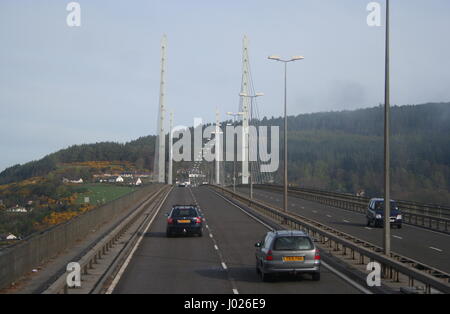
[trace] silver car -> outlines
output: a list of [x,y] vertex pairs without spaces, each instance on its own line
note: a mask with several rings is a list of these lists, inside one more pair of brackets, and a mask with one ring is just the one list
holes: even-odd
[[263,281],[269,281],[274,274],[283,273],[297,274],[304,273],[308,273],[312,275],[312,279],[316,281],[320,280],[320,264],[321,264],[319,251],[316,247],[313,240],[304,232],[295,230],[282,230],[278,231],[268,232],[263,241],[255,244],[256,248],[256,271],[260,274]]

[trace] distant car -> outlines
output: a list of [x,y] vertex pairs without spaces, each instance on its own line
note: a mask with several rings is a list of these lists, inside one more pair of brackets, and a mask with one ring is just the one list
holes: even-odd
[[311,274],[314,281],[320,281],[320,267],[321,263],[319,250],[315,245],[313,240],[305,233],[301,231],[282,230],[267,233],[263,241],[255,244],[256,248],[256,271],[261,277],[263,281],[268,281],[275,275],[285,273],[294,275],[306,273]]
[[179,182],[178,187],[186,187],[186,184],[184,183],[180,183]]
[[[375,227],[384,227],[384,198],[372,198],[369,202],[367,211],[366,215],[367,221],[367,226],[373,225]],[[391,200],[390,203],[390,224],[398,228],[402,228],[402,216],[400,211],[395,201]]]
[[203,220],[204,220],[203,216],[196,205],[173,205],[171,212],[167,214],[167,224],[166,233],[167,237],[171,237],[172,235],[179,234],[187,235],[188,234],[195,234],[201,237],[202,236]]

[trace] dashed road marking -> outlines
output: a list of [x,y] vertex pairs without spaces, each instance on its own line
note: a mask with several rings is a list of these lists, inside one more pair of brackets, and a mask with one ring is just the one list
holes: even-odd
[[215,250],[219,250],[218,246],[216,245],[214,245]]
[[332,218],[332,216],[327,214],[326,216],[330,218]]
[[403,238],[399,236],[393,235],[392,236],[392,237],[402,240]]
[[231,289],[233,290],[233,294],[239,294],[238,290],[236,289]]
[[[327,268],[332,272],[349,283],[356,288],[366,294],[372,294],[372,292],[356,282],[337,270],[332,267],[323,261],[322,260],[322,265]],[[247,215],[260,223],[270,230],[274,230],[273,228],[266,223],[252,215],[242,208],[242,207],[235,204],[223,196],[219,194],[216,192],[214,192],[215,194],[234,206],[241,210],[241,211]],[[230,281],[234,284],[234,279]],[[222,266],[224,266],[224,263],[222,263]],[[234,288],[233,291],[234,293]]]
[[226,269],[227,271],[227,266],[223,261],[221,264],[225,271]]
[[343,222],[349,223],[349,221],[344,219]]
[[439,252],[443,252],[444,251],[438,248],[433,247],[429,247],[429,248]]

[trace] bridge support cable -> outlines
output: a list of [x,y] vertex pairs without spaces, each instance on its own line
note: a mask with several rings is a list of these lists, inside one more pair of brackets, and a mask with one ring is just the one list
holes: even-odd
[[166,183],[165,176],[165,130],[164,126],[165,116],[165,81],[167,45],[167,37],[168,36],[164,35],[161,42],[161,65],[160,84],[159,105],[158,110],[157,133],[157,137],[155,143],[154,175],[155,180],[160,183]]

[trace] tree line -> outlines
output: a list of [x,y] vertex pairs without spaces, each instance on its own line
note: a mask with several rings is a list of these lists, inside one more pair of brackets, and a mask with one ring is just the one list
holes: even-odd
[[[289,169],[289,181],[300,186],[350,193],[355,193],[359,190],[364,190],[368,196],[381,196],[383,189],[383,135],[384,119],[382,106],[349,111],[314,113],[288,117]],[[391,110],[391,167],[392,193],[395,198],[422,202],[450,204],[450,103],[429,103],[420,105],[393,106]],[[153,169],[155,142],[156,136],[146,136],[124,144],[109,142],[92,144],[76,145],[49,155],[40,160],[11,167],[0,173],[0,185],[46,174],[56,169],[59,163],[94,161],[129,161],[140,169]],[[259,125],[279,126],[282,137],[283,118],[279,117],[265,118],[259,121]],[[274,176],[276,182],[282,183],[281,169]]]

